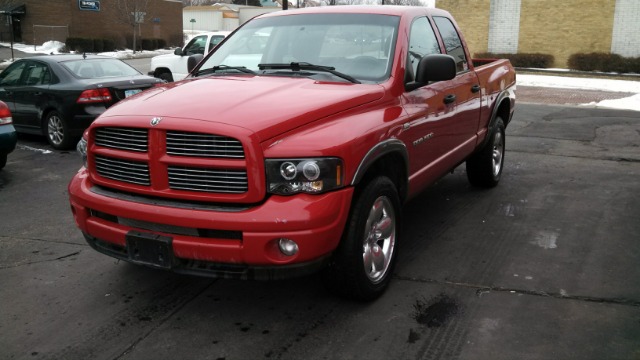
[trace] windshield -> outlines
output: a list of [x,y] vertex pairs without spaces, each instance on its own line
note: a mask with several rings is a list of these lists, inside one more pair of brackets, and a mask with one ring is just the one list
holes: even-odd
[[[284,69],[280,67],[259,67],[258,64],[289,64],[293,63],[310,64],[333,68],[338,72],[354,78],[363,83],[378,83],[388,79],[390,73],[399,20],[396,16],[366,14],[304,14],[262,18],[250,21],[219,46],[214,51],[198,70],[204,70],[216,67],[225,68],[225,73],[231,72],[230,67],[245,67],[259,74],[286,76],[295,76],[301,74],[300,68]],[[312,69],[308,66],[302,70],[303,75],[325,80],[344,81],[344,79],[331,73]]]
[[126,76],[135,76],[140,74],[137,70],[120,60],[116,59],[81,59],[77,60],[65,61],[60,63],[66,68],[75,76],[79,78],[102,78]]

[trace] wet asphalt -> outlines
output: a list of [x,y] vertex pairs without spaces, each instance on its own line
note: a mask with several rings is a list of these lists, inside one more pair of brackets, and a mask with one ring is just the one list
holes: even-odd
[[316,277],[274,282],[249,282],[189,277],[138,267],[98,254],[87,245],[74,224],[67,200],[67,183],[81,164],[76,153],[53,151],[42,137],[22,136],[0,177],[0,359],[475,359],[640,359],[640,266],[640,112],[542,104],[543,100],[528,97],[521,102],[507,131],[507,148],[504,173],[499,187],[483,191],[469,186],[463,165],[405,206],[398,266],[388,293],[371,304],[353,303],[327,294]]
[[430,359],[635,359],[640,358],[640,222],[640,150],[640,120],[638,112],[527,104],[521,104],[507,131],[506,167],[499,187],[482,191],[469,186],[462,166],[406,205],[398,266],[387,294],[370,304],[347,302],[326,293],[316,277],[276,282],[246,282],[181,276],[122,263],[92,251],[76,229],[68,206],[66,185],[81,163],[75,153],[50,151],[43,138],[22,136],[0,177],[0,359]]

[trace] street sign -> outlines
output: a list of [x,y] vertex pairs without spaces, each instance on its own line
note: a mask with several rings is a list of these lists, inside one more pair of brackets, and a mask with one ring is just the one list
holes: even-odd
[[79,9],[81,10],[90,11],[100,11],[100,0],[78,0]]

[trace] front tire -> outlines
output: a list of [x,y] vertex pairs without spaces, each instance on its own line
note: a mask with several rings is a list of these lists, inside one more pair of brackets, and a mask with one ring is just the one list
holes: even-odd
[[488,142],[484,145],[482,149],[470,157],[466,162],[466,166],[467,176],[470,183],[475,186],[488,188],[495,187],[499,182],[503,170],[505,149],[505,127],[502,118],[498,117],[489,136]]
[[7,160],[7,154],[3,153],[0,153],[0,170],[4,168],[6,164]]
[[73,140],[69,134],[69,131],[67,121],[55,110],[48,113],[45,118],[45,130],[48,142],[54,149],[61,150],[70,149],[73,145]]
[[354,198],[350,217],[341,242],[323,276],[326,285],[330,291],[351,299],[369,301],[377,298],[385,291],[390,282],[395,264],[397,249],[397,240],[400,230],[401,207],[397,191],[393,183],[387,177],[377,177],[366,184],[362,190]]
[[160,79],[166,82],[173,82],[173,78],[171,73],[169,72],[163,72],[158,76],[159,78]]

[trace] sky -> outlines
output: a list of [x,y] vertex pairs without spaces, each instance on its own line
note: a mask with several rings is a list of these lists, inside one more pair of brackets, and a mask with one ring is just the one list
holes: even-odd
[[[556,88],[594,90],[629,93],[633,93],[636,95],[615,100],[606,100],[596,103],[581,104],[585,106],[601,108],[626,109],[640,111],[640,81],[622,80],[614,80],[598,78],[579,78],[558,76],[538,75],[529,75],[517,74],[517,86],[551,87]],[[34,50],[34,45],[14,44],[14,49],[29,53],[58,53],[58,49],[65,44],[58,42],[47,42],[41,46],[37,46]],[[121,59],[126,59],[148,57],[173,52],[170,50],[148,51],[138,52],[135,54],[130,50],[102,53],[102,55],[112,56]],[[9,46],[9,43],[0,43],[0,45]]]

